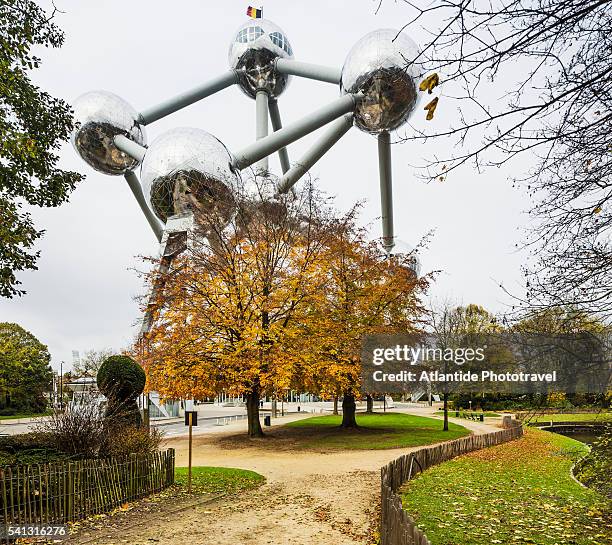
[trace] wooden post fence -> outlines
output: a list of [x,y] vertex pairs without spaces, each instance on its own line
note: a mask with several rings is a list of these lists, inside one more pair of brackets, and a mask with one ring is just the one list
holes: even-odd
[[175,449],[168,450],[147,455],[134,455],[119,457],[0,467],[0,515],[2,524],[59,524],[81,519],[93,514],[106,513],[126,502],[130,502],[166,488],[174,483]]
[[422,448],[396,459],[381,469],[381,545],[432,545],[427,537],[410,516],[403,510],[401,498],[398,491],[402,485],[414,477],[418,472],[463,454],[476,450],[496,445],[520,438],[523,434],[523,429],[520,423],[514,422],[512,427],[495,432],[479,435],[473,435],[440,444]]

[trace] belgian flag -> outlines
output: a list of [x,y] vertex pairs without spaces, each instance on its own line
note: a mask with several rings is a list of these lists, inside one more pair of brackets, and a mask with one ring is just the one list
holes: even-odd
[[263,9],[259,9],[249,6],[247,10],[247,16],[248,16],[255,19],[262,18],[263,18]]

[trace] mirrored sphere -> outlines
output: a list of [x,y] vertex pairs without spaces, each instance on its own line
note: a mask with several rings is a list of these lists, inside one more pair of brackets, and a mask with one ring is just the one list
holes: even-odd
[[276,24],[264,19],[251,19],[240,27],[234,35],[229,51],[229,62],[230,68],[239,71],[239,86],[249,97],[254,98],[258,90],[265,90],[273,97],[278,97],[286,88],[290,80],[289,76],[278,73],[275,69],[275,61],[278,57],[286,59],[293,58],[293,52],[290,44],[284,32]]
[[417,58],[419,51],[415,42],[407,36],[391,29],[383,29],[367,34],[353,46],[346,59],[342,72],[341,88],[344,93],[363,93],[364,99],[358,104],[355,115],[355,123],[361,130],[374,134],[395,129],[404,124],[417,106],[418,98],[418,87],[422,69],[410,62]]
[[177,128],[163,134],[152,142],[143,161],[141,176],[143,191],[152,209],[160,220],[164,222],[171,216],[193,212],[196,219],[216,214],[222,224],[228,224],[236,210],[236,194],[239,188],[240,178],[231,165],[232,158],[226,147],[215,137],[203,130],[192,128]]
[[146,145],[146,134],[143,125],[138,122],[138,114],[130,105],[117,95],[106,91],[92,91],[82,95],[75,100],[73,106],[77,127],[73,133],[71,138],[73,146],[82,159],[96,170],[111,175],[121,175],[137,166],[139,162],[118,149],[114,144],[113,138],[118,135],[123,135],[142,146]]

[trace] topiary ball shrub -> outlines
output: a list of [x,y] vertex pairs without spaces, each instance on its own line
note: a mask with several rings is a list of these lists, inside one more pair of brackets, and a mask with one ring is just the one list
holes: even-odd
[[97,375],[97,382],[99,390],[107,397],[108,401],[106,412],[106,417],[136,425],[140,425],[142,421],[136,403],[136,399],[144,390],[146,379],[146,375],[142,367],[129,356],[115,355],[106,359],[101,366]]
[[122,355],[109,356],[104,362],[99,369],[97,376],[97,382],[99,390],[108,398],[114,397],[123,400],[135,399],[143,392],[146,380],[146,376],[144,371],[141,366],[130,357]]

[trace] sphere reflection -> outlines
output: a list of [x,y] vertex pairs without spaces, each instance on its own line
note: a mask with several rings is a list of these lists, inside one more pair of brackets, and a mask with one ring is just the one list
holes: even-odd
[[114,144],[113,140],[116,135],[123,135],[142,146],[146,145],[146,136],[144,127],[138,120],[138,113],[126,102],[115,94],[105,91],[92,91],[78,97],[73,104],[74,115],[77,126],[71,137],[73,146],[82,159],[96,170],[111,175],[121,175],[135,168],[140,162],[118,149]]
[[284,32],[275,24],[264,19],[246,21],[237,31],[229,51],[229,67],[239,72],[239,86],[249,97],[254,98],[258,90],[265,90],[273,97],[278,97],[285,89],[289,82],[289,76],[277,72],[275,68],[276,58],[293,59],[293,52],[290,44]]
[[236,208],[235,194],[239,188],[239,177],[231,165],[232,158],[225,146],[216,138],[205,131],[193,128],[179,128],[167,132],[155,140],[150,146],[142,166],[141,178],[144,192],[153,211],[165,223],[170,216],[193,212],[196,220],[214,214],[216,219],[225,226],[232,218]]
[[362,93],[364,97],[357,106],[355,114],[355,123],[361,130],[374,134],[395,129],[404,124],[417,106],[418,98],[418,83],[423,70],[412,62],[419,54],[418,46],[407,36],[395,30],[386,29],[375,31],[365,36],[355,44],[347,56],[342,72],[341,88],[344,93]]

